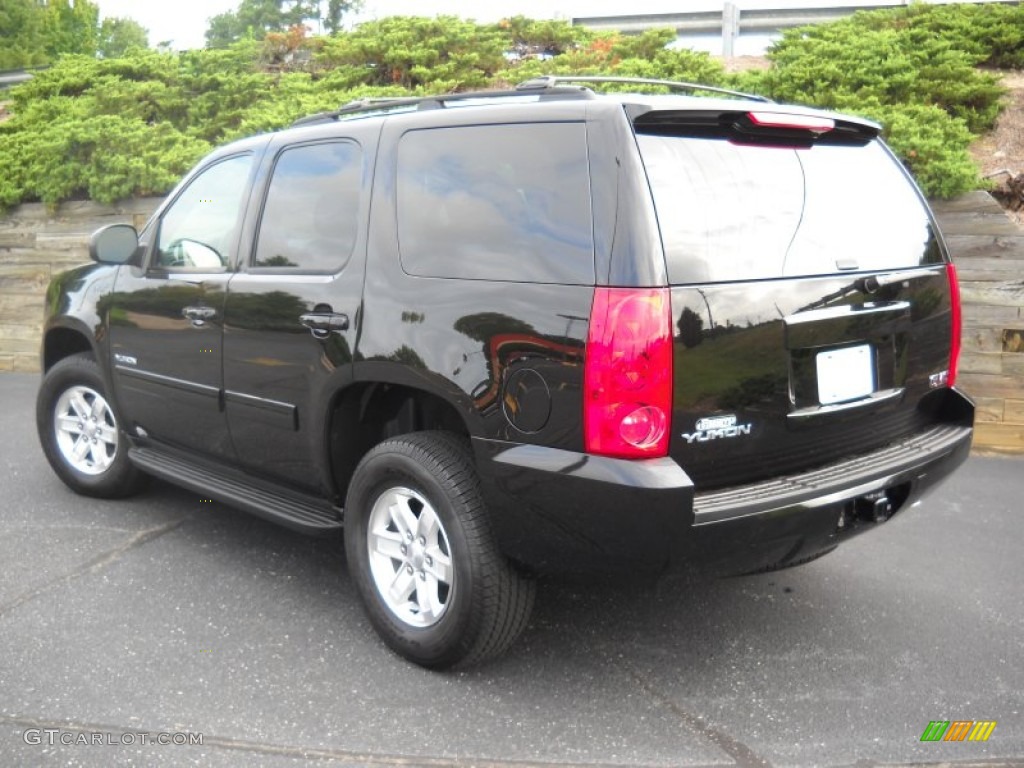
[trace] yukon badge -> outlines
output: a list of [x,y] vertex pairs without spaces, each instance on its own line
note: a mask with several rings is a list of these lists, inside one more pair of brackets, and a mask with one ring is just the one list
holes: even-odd
[[682,437],[690,444],[697,442],[703,442],[723,438],[733,438],[750,435],[752,431],[752,424],[737,424],[737,419],[735,415],[729,415],[703,418],[697,421],[694,433],[683,433]]

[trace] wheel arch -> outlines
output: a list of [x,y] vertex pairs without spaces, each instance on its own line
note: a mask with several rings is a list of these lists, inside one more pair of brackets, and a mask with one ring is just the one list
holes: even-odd
[[105,374],[105,369],[92,336],[86,329],[75,323],[54,325],[47,328],[44,332],[41,348],[41,366],[44,373],[51,369],[57,362],[75,354],[90,353]]
[[458,399],[428,388],[414,385],[397,377],[378,376],[371,379],[357,380],[335,393],[329,404],[326,415],[328,466],[334,486],[340,498],[344,499],[353,473],[360,460],[376,445],[387,438],[427,430],[443,430],[468,437],[480,433],[482,426],[476,411]]

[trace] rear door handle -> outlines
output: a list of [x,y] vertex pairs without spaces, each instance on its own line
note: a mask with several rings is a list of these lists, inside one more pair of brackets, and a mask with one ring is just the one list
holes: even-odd
[[327,312],[313,312],[301,315],[299,319],[301,324],[310,329],[313,336],[319,339],[327,338],[331,332],[348,330],[349,320],[347,315],[339,313]]

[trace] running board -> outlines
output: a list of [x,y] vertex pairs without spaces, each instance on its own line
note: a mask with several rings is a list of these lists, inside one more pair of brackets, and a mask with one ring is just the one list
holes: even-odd
[[142,471],[174,484],[194,491],[216,500],[303,533],[323,535],[343,530],[342,510],[323,499],[277,487],[270,487],[264,482],[231,470],[218,471],[208,464],[202,465],[176,453],[148,446],[129,448],[128,458]]

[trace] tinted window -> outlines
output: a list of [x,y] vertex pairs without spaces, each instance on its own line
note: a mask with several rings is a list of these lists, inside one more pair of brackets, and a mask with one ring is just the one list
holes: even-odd
[[248,181],[252,160],[251,155],[241,155],[224,160],[206,169],[193,179],[162,216],[155,260],[159,267],[205,270],[221,270],[231,263],[243,201],[248,190]]
[[350,142],[340,142],[297,146],[283,151],[274,166],[261,221],[254,261],[256,267],[286,267],[308,272],[335,272],[342,268],[351,256],[356,240],[362,164],[362,154],[358,145]]
[[940,259],[926,210],[900,168],[877,141],[862,146],[820,145],[804,149],[739,145],[722,139],[640,135],[638,141],[651,184],[668,263],[669,278],[674,284],[728,281],[911,267]]
[[410,132],[400,141],[398,160],[398,231],[403,269],[415,275],[497,280],[563,283],[593,283],[594,275],[592,218],[585,128],[583,124],[535,124],[447,128]]

